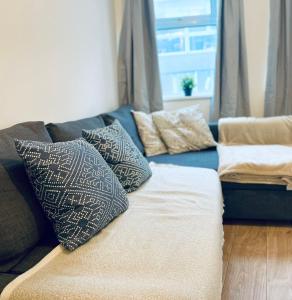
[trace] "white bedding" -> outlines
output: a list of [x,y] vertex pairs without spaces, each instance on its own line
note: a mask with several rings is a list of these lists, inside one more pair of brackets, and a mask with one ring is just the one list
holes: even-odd
[[287,189],[292,189],[292,116],[279,116],[281,117],[257,118],[250,117],[224,118],[219,120],[219,139],[220,143],[217,147],[219,158],[219,164],[218,171],[221,181],[230,182],[260,184],[266,184],[287,185]]
[[0,297],[1,300],[12,300],[93,299],[188,299],[216,300],[221,298],[222,258],[223,231],[222,222],[223,207],[220,183],[215,171],[206,169],[150,164],[154,175],[137,191],[129,194],[129,209],[83,246],[71,253],[58,246],[36,266],[18,278],[7,286]]
[[220,119],[218,124],[219,130],[219,143],[227,145],[273,145],[277,144],[282,145],[292,145],[292,116],[277,116],[275,117],[266,117],[262,118],[248,117],[224,118]]
[[265,184],[287,185],[289,189],[292,187],[292,147],[284,145],[238,145],[231,146],[219,145],[217,148],[219,156],[219,166],[218,171],[221,181],[242,183]]

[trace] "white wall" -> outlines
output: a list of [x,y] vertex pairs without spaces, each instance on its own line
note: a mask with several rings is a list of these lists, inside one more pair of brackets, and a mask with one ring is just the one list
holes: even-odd
[[[265,85],[267,62],[268,41],[269,19],[269,1],[265,0],[245,0],[245,24],[246,38],[248,62],[251,112],[252,116],[263,116]],[[196,103],[200,105],[204,115],[208,116],[210,107],[210,102],[205,99],[191,100],[181,100],[166,102],[164,102],[164,109],[173,109],[184,106],[192,105]],[[115,0],[117,36],[119,35],[122,17],[122,12],[124,0]]]
[[113,1],[105,0],[0,0],[0,129],[15,123],[30,120],[40,120],[57,122],[91,116],[115,108],[117,104],[116,55],[116,33]]

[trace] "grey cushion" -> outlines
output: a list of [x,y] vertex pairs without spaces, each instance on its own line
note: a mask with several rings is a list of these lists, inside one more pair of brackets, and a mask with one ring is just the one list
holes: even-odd
[[151,170],[146,159],[143,156],[134,144],[130,137],[121,125],[118,120],[115,120],[113,124],[101,129],[90,131],[83,131],[83,137],[99,151],[116,175],[124,188],[128,192],[134,191],[151,176]]
[[141,152],[143,155],[144,153],[144,147],[139,135],[137,127],[131,111],[134,109],[131,105],[124,105],[112,112],[104,114],[102,116],[104,120],[106,125],[110,125],[115,121],[113,120],[118,120],[123,127],[127,132],[136,146]]
[[128,202],[126,194],[116,177],[99,153],[94,147],[81,138],[73,141],[54,143],[46,143],[15,140],[16,148],[19,154],[24,161],[27,171],[36,194],[46,214],[53,224],[56,233],[59,241],[66,249],[73,250],[87,241],[104,227],[118,215],[126,210],[128,206]]
[[72,121],[61,123],[50,123],[46,125],[46,126],[53,141],[54,142],[70,141],[81,137],[82,135],[82,129],[93,130],[91,129],[101,128],[105,126],[105,124],[102,117],[100,116],[95,116],[97,117],[86,118],[74,121]]
[[45,127],[43,122],[27,122],[10,127],[6,129],[0,130],[0,221],[0,263],[5,262],[20,255],[36,244],[40,238],[50,226],[47,222],[44,216],[27,177],[23,163],[17,154],[14,143],[14,138],[36,140],[46,142],[51,142],[51,139]]

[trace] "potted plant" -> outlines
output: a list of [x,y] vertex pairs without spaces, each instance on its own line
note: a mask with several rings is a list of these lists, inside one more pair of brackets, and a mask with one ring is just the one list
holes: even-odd
[[192,89],[193,89],[195,85],[194,86],[194,81],[192,77],[187,77],[189,76],[182,78],[181,85],[183,90],[185,94],[185,96],[191,96],[192,94]]

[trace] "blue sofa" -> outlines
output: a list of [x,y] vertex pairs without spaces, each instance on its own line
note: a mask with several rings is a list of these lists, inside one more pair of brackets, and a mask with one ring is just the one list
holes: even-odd
[[[93,129],[111,124],[117,118],[129,134],[140,151],[144,154],[144,148],[139,136],[136,125],[132,116],[130,106],[123,106],[115,111],[90,118],[62,123],[50,123],[45,126],[43,122],[30,122],[19,124],[0,131],[0,227],[1,231],[0,240],[0,292],[12,280],[33,266],[55,247],[57,243],[56,238],[50,225],[44,216],[31,188],[22,162],[15,151],[13,139],[29,139],[50,142],[56,142],[72,140],[81,136],[82,129]],[[238,219],[281,221],[292,221],[292,195],[281,186],[222,183],[225,206],[224,219]],[[169,163],[183,166],[207,168],[218,170],[218,157],[216,148],[210,148],[204,151],[183,153],[174,155],[165,154],[146,158],[157,163]],[[217,124],[210,124],[210,128],[215,140],[218,140],[218,129]]]

